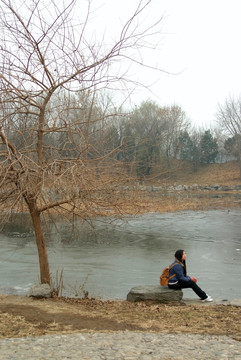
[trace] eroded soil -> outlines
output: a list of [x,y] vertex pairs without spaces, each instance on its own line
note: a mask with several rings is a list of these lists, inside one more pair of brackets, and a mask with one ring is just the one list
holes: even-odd
[[76,299],[70,298],[36,299],[20,296],[1,295],[0,298],[0,337],[10,337],[33,336],[48,334],[101,331],[144,331],[170,333],[185,333],[202,334],[225,335],[231,336],[237,340],[241,340],[241,308],[232,306],[216,305],[209,306],[203,305],[187,305],[174,303],[170,304],[136,303],[132,303],[125,301],[102,301],[94,299]]

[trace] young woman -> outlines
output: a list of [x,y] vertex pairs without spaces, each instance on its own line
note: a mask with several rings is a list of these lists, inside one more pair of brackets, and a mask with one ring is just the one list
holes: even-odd
[[179,290],[185,288],[190,288],[199,296],[201,300],[205,302],[210,302],[214,300],[209,296],[196,284],[197,280],[196,278],[187,276],[186,269],[186,253],[182,250],[177,250],[175,254],[175,260],[172,265],[171,269],[169,271],[169,280],[168,287],[171,289],[175,290]]

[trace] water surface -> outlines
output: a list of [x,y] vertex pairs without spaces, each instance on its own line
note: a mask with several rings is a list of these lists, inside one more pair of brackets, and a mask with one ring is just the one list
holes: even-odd
[[[214,210],[200,212],[188,211],[184,212],[163,214],[151,213],[137,217],[128,217],[109,224],[99,219],[95,220],[91,227],[86,223],[79,223],[76,231],[64,221],[59,222],[59,233],[52,224],[46,230],[50,266],[53,277],[63,269],[65,288],[63,294],[73,296],[77,293],[81,293],[81,284],[90,296],[99,297],[105,299],[125,299],[130,287],[147,284],[159,284],[159,278],[162,268],[170,264],[177,249],[184,249],[187,254],[187,263],[188,273],[198,278],[199,285],[209,294],[218,299],[228,299],[241,298],[241,210]],[[6,293],[25,294],[33,283],[38,282],[39,272],[37,250],[34,237],[27,226],[27,230],[15,225],[11,232],[11,225],[7,224],[0,236],[0,272],[1,276],[0,293]],[[197,297],[191,290],[184,290],[184,297]],[[27,221],[21,221],[25,226]]]

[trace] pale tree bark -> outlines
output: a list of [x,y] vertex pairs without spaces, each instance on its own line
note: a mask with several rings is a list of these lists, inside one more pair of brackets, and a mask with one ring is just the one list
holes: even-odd
[[[77,210],[79,215],[85,217],[91,207],[104,207],[117,199],[113,195],[113,174],[108,167],[104,172],[104,166],[114,163],[107,160],[119,149],[101,149],[100,142],[95,139],[96,134],[100,133],[99,121],[103,121],[104,113],[94,106],[95,93],[104,88],[114,88],[114,84],[130,86],[131,82],[127,70],[131,63],[149,67],[142,62],[142,49],[150,47],[149,36],[161,36],[159,26],[161,18],[146,28],[139,28],[137,18],[145,13],[152,0],[140,1],[135,11],[121,29],[119,37],[111,42],[91,42],[92,34],[86,32],[90,21],[91,1],[84,2],[73,0],[68,2],[53,0],[46,2],[39,0],[0,0],[0,139],[0,185],[3,190],[2,203],[5,201],[9,209],[19,209],[23,201],[32,219],[39,256],[41,283],[50,283],[50,273],[45,238],[42,226],[41,214],[58,208],[69,213]],[[82,102],[73,103],[71,92],[75,96],[80,93],[88,94],[88,106]],[[75,15],[80,12],[75,6],[87,4],[85,17],[78,20]],[[115,76],[116,65],[124,60],[127,66]],[[52,199],[49,190],[54,190],[56,197]],[[96,174],[95,164],[98,164],[98,178]],[[118,182],[122,177],[118,173]]]
[[225,132],[228,136],[235,137],[236,141],[236,151],[238,155],[238,158],[240,166],[240,180],[241,178],[241,98],[235,99],[234,99],[230,97],[226,101],[224,105],[219,107],[217,115],[217,119],[221,127]]

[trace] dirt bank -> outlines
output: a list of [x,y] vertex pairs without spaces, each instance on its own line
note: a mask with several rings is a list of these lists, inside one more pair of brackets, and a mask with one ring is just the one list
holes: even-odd
[[59,298],[39,300],[35,300],[27,297],[2,295],[0,298],[0,337],[38,336],[46,334],[69,333],[89,331],[116,331],[120,330],[160,332],[167,333],[182,333],[205,334],[227,335],[241,341],[241,307],[218,305],[206,305],[200,304],[190,305],[178,304],[174,303],[169,305],[161,304],[135,303],[130,303],[126,301],[103,301],[92,299],[69,299]]

